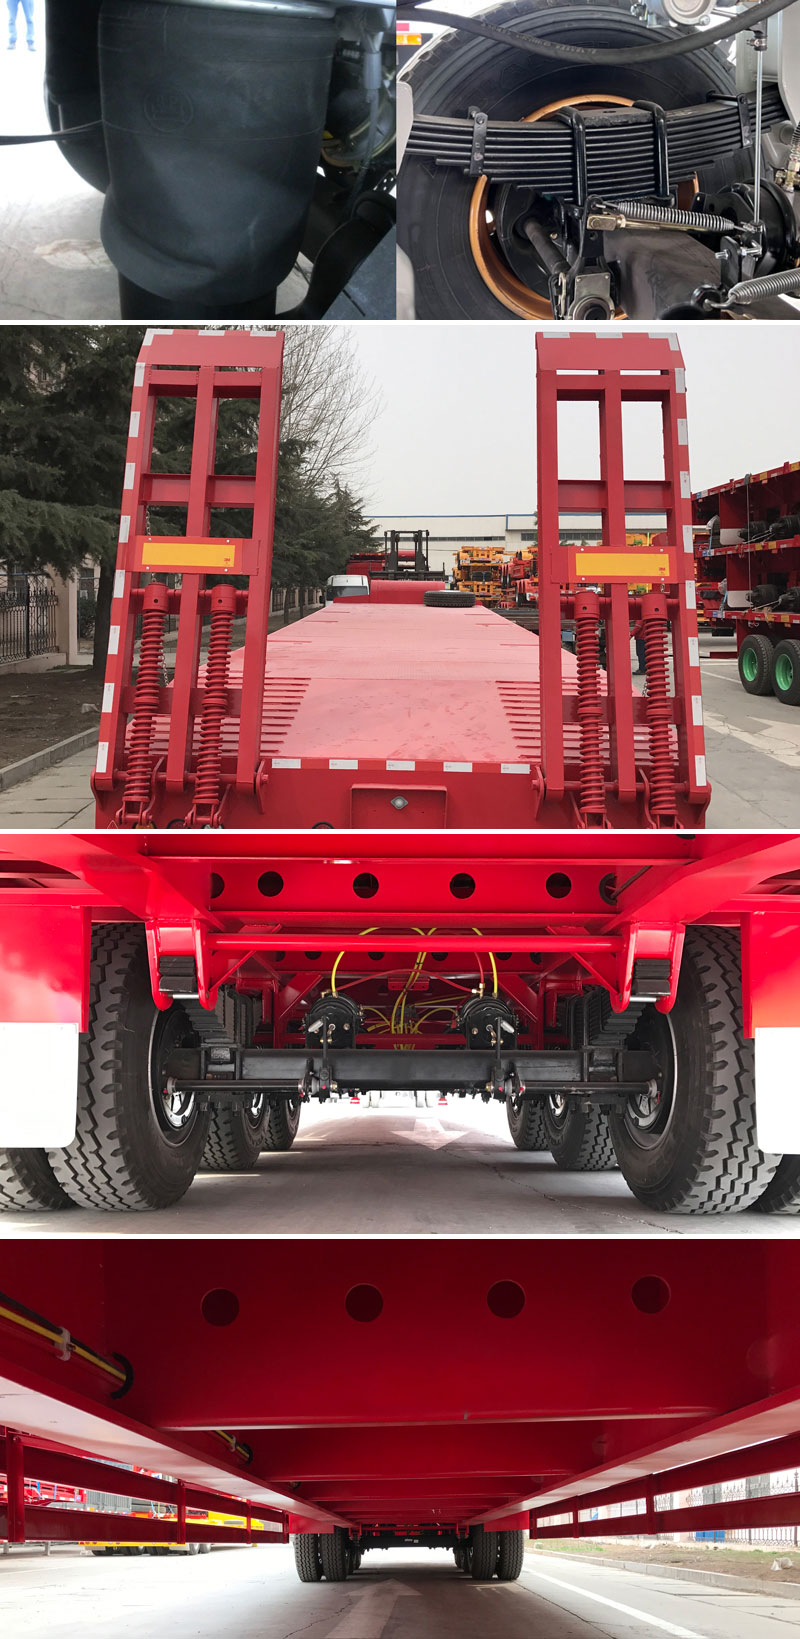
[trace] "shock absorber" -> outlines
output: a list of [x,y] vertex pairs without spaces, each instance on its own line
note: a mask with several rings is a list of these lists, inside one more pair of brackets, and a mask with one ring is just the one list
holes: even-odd
[[213,587],[210,598],[211,618],[203,702],[201,714],[194,801],[185,823],[191,827],[210,827],[219,823],[221,776],[221,739],[222,723],[226,713],[230,654],[231,629],[236,606],[236,589],[228,583]]
[[142,608],[142,627],[122,804],[116,817],[119,824],[127,828],[148,824],[152,793],[152,770],[151,747],[154,719],[158,710],[163,669],[163,635],[169,595],[167,587],[159,582],[151,582],[144,590]]
[[645,648],[646,690],[646,710],[649,735],[651,764],[650,787],[650,811],[656,822],[674,820],[676,811],[675,774],[671,748],[672,709],[668,690],[666,602],[658,593],[642,597],[642,632]]
[[580,730],[580,782],[578,808],[586,825],[604,824],[606,816],[605,787],[601,739],[603,709],[600,691],[598,626],[600,607],[598,593],[587,591],[576,596],[574,604],[578,682],[577,716]]

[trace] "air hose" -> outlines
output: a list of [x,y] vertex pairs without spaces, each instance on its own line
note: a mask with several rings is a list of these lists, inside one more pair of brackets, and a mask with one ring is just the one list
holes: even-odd
[[672,30],[658,43],[628,49],[583,47],[548,41],[529,36],[520,37],[506,28],[500,28],[473,18],[464,18],[451,13],[428,9],[423,0],[398,0],[397,18],[422,18],[445,27],[481,36],[532,54],[562,62],[570,62],[598,66],[625,66],[636,63],[653,62],[701,50],[753,27],[788,8],[797,0],[767,0],[709,30],[682,33]]

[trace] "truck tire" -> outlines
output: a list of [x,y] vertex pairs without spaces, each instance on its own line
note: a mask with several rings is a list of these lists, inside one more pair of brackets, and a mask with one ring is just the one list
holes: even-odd
[[752,1210],[768,1214],[777,1213],[800,1214],[800,1155],[784,1155],[780,1161],[767,1187],[759,1197],[752,1202]]
[[349,1564],[349,1540],[345,1528],[335,1527],[333,1533],[320,1535],[319,1539],[323,1574],[327,1580],[340,1582],[347,1579]]
[[263,1150],[271,1152],[284,1152],[290,1150],[298,1131],[302,1107],[300,1098],[295,1096],[292,1100],[283,1098],[268,1105],[268,1115],[265,1127],[262,1146]]
[[764,696],[772,693],[772,665],[773,645],[770,639],[763,634],[751,633],[744,638],[738,656],[738,667],[740,680],[745,691],[753,695]]
[[458,1544],[453,1550],[454,1560],[456,1568],[459,1572],[464,1572],[466,1568],[466,1552],[463,1544]]
[[265,1145],[269,1111],[267,1095],[260,1094],[247,1103],[211,1105],[208,1133],[202,1159],[202,1168],[208,1171],[237,1173],[253,1170]]
[[[485,111],[492,120],[515,121],[529,118],[555,99],[566,103],[597,95],[632,101],[654,101],[668,109],[735,95],[734,81],[721,49],[712,47],[654,63],[625,64],[625,50],[652,39],[646,24],[632,17],[626,0],[512,0],[473,15],[520,35],[588,47],[620,48],[620,65],[608,67],[548,61],[495,41],[456,32],[444,34],[417,56],[402,76],[412,88],[415,116],[465,116],[470,105]],[[453,168],[417,159],[404,160],[398,182],[398,239],[414,268],[415,318],[443,320],[552,318],[544,275],[535,308],[525,287],[512,277],[485,278],[473,252],[470,217],[476,203],[478,181]],[[748,177],[744,152],[701,170],[701,189]]]
[[306,1583],[314,1583],[322,1580],[322,1567],[319,1535],[314,1533],[296,1533],[293,1538],[293,1545],[295,1565],[299,1581]]
[[350,1543],[348,1549],[348,1575],[354,1575],[359,1569],[361,1564],[362,1554],[360,1549],[356,1544]]
[[444,589],[440,591],[428,591],[424,593],[424,605],[431,607],[445,607],[460,608],[473,607],[477,601],[473,592]]
[[499,1543],[497,1565],[497,1576],[500,1581],[516,1581],[520,1576],[524,1561],[524,1531],[516,1530],[502,1531],[498,1533]]
[[548,1147],[548,1139],[544,1121],[543,1104],[541,1100],[530,1098],[521,1098],[516,1104],[511,1097],[507,1097],[506,1102],[507,1121],[514,1144],[518,1149],[528,1151],[545,1151]]
[[617,1161],[605,1112],[596,1106],[587,1111],[581,1110],[573,1100],[559,1095],[549,1095],[542,1107],[547,1146],[558,1169],[573,1172],[594,1172],[616,1168]]
[[487,1531],[481,1526],[472,1526],[470,1530],[470,1567],[472,1579],[478,1581],[490,1581],[495,1573],[498,1555],[498,1532]]
[[52,1169],[46,1151],[38,1148],[0,1150],[0,1211],[50,1211],[71,1208],[74,1204],[62,1189]]
[[192,1096],[167,1097],[159,1068],[171,1051],[194,1040],[188,1018],[177,1003],[164,1012],[157,1010],[152,997],[144,933],[142,927],[125,924],[101,926],[93,935],[89,1003],[89,1026],[80,1043],[76,1136],[69,1146],[48,1152],[56,1179],[69,1198],[78,1205],[103,1209],[144,1210],[173,1206],[187,1191],[202,1160],[209,1124],[208,1112],[200,1109]]
[[654,1052],[663,1069],[664,1092],[655,1100],[632,1096],[623,1112],[610,1112],[609,1123],[619,1165],[631,1192],[648,1208],[685,1214],[740,1212],[755,1202],[768,1187],[780,1158],[760,1151],[756,1138],[753,1044],[744,1038],[741,1001],[741,960],[739,934],[730,929],[691,928],[687,931],[675,1006],[669,1015],[648,1007],[640,1018],[631,1042]]
[[791,638],[782,640],[773,648],[771,678],[772,690],[778,700],[792,706],[800,705],[800,641]]

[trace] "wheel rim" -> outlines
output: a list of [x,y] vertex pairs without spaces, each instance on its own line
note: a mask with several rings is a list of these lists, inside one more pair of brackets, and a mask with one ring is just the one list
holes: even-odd
[[[498,301],[510,311],[523,319],[552,318],[552,308],[548,299],[532,291],[512,272],[495,240],[490,204],[491,183],[486,176],[479,178],[471,196],[469,212],[469,241],[474,262],[483,281]],[[534,123],[564,108],[591,105],[632,106],[631,99],[608,94],[595,93],[563,98],[547,104],[524,118],[524,123]]]
[[652,1052],[660,1070],[659,1087],[654,1093],[631,1094],[625,1107],[624,1121],[628,1134],[641,1149],[655,1149],[661,1144],[671,1128],[678,1097],[677,1053],[671,1016],[652,1011],[641,1020],[636,1035],[636,1041]]
[[553,1093],[548,1096],[547,1102],[553,1124],[560,1128],[565,1126],[569,1112],[569,1101],[565,1096],[559,1093]]
[[251,1099],[244,1107],[245,1121],[254,1129],[260,1125],[263,1118],[266,1100],[266,1094],[262,1092]]
[[743,676],[747,682],[753,682],[757,679],[758,665],[757,657],[753,649],[746,647],[742,651],[741,661]]
[[194,1094],[178,1093],[168,1087],[162,1067],[174,1050],[193,1041],[193,1034],[185,1015],[179,1007],[175,1006],[166,1011],[157,1011],[151,1029],[148,1053],[148,1090],[152,1109],[162,1138],[172,1147],[177,1147],[186,1142],[193,1131],[199,1116],[199,1108]]
[[778,689],[782,692],[788,692],[794,682],[794,668],[791,658],[785,654],[777,656],[775,663],[775,679]]

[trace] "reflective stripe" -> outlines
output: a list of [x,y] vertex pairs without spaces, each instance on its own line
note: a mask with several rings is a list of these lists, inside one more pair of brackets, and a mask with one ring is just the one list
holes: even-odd
[[695,726],[703,726],[703,709],[701,696],[697,695],[692,695],[692,719]]
[[501,773],[508,774],[530,774],[530,764],[526,763],[502,763],[500,769]]
[[115,689],[114,682],[104,684],[104,686],[101,709],[102,714],[108,712],[112,709]]
[[134,484],[135,463],[126,463],[123,489],[127,490],[132,489]]
[[115,573],[113,589],[113,599],[123,597],[125,586],[125,572],[118,569]]
[[98,745],[96,764],[96,771],[103,774],[107,769],[109,745],[108,741],[101,741]]
[[109,637],[108,654],[114,654],[118,653],[119,646],[120,630],[119,625],[111,625],[109,632]]
[[704,786],[707,784],[706,763],[705,755],[695,755],[695,775],[697,786]]
[[130,516],[125,515],[120,518],[119,540],[120,544],[128,543],[129,538],[130,525],[131,521]]
[[280,768],[301,768],[301,760],[298,758],[273,758],[271,765],[273,769]]
[[415,761],[386,760],[386,771],[415,771],[416,767]]
[[140,411],[131,411],[129,427],[129,438],[134,438],[138,437],[140,420]]
[[340,769],[358,769],[358,760],[346,759],[329,759],[328,765],[331,770]]
[[472,762],[443,762],[443,772],[472,772],[473,766]]

